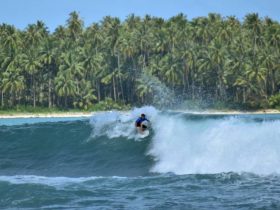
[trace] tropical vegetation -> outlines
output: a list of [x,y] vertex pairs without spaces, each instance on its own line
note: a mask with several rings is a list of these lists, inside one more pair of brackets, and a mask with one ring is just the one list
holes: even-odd
[[5,23],[0,25],[0,104],[2,109],[21,107],[73,108],[87,110],[97,107],[101,109],[119,107],[129,104],[133,105],[154,104],[175,105],[182,104],[186,101],[200,102],[209,106],[219,104],[231,107],[246,108],[276,107],[280,105],[279,93],[280,87],[280,24],[268,17],[262,18],[254,13],[246,15],[242,21],[233,16],[223,17],[218,14],[210,14],[206,17],[200,17],[190,20],[182,13],[167,20],[147,15],[142,18],[131,14],[123,21],[115,17],[106,16],[99,22],[86,27],[77,12],[71,12],[65,26],[58,26],[54,32],[50,32],[44,22],[40,21],[29,25],[23,30],[18,29],[11,25]]

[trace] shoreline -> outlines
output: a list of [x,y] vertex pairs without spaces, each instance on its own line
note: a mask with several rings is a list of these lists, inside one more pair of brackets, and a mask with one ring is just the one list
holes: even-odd
[[177,111],[181,111],[185,113],[194,114],[199,114],[204,115],[202,114],[209,115],[257,115],[264,114],[262,115],[269,114],[280,114],[280,110],[274,109],[257,110],[251,111],[233,110],[213,110],[209,109],[209,110],[189,111],[179,110]]
[[[4,114],[0,114],[0,119],[5,119],[26,118],[62,118],[83,117],[91,117],[94,113],[99,112],[105,112],[103,111],[98,111],[94,112],[78,112],[52,113],[53,112],[47,113],[18,113]],[[202,114],[209,115],[244,115],[271,114],[280,114],[280,110],[273,109],[259,110],[251,111],[231,110],[214,110],[208,109],[210,110],[175,110],[173,111],[177,111],[185,113],[194,114],[200,115],[198,114],[204,115]]]
[[64,118],[81,117],[89,117],[93,115],[93,112],[72,112],[74,113],[68,112],[64,112],[66,113],[22,113],[4,114],[0,114],[0,119],[8,119],[25,118]]

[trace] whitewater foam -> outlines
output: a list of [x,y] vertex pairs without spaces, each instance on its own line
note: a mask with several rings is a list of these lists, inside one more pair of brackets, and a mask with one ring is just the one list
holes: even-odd
[[100,136],[108,136],[106,137],[111,138],[126,137],[124,138],[139,140],[139,137],[136,132],[134,124],[135,120],[142,114],[140,113],[146,113],[147,118],[151,121],[152,125],[155,120],[158,113],[158,110],[151,106],[146,106],[139,108],[134,108],[131,112],[127,112],[111,111],[102,113],[98,113],[90,118],[90,124],[93,126],[92,137],[93,138]]
[[44,176],[28,175],[17,175],[13,176],[0,176],[0,181],[12,183],[10,184],[38,184],[51,186],[56,187],[64,187],[68,185],[81,183],[91,181],[98,179],[127,179],[127,177],[114,176],[108,177],[99,176],[83,177],[79,177],[75,178],[71,177],[48,177]]
[[273,117],[273,120],[267,120],[259,121],[260,115],[255,120],[253,116],[248,116],[244,118],[231,116],[214,118],[207,117],[197,120],[191,116],[181,113],[161,112],[150,106],[145,107],[136,108],[129,112],[113,112],[99,113],[91,118],[90,122],[93,128],[93,132],[92,137],[103,136],[110,138],[124,137],[124,139],[137,139],[134,126],[134,121],[141,113],[145,113],[151,121],[153,133],[152,139],[145,155],[152,156],[155,162],[149,172],[156,173],[173,173],[181,175],[186,174],[211,174],[227,172],[234,172],[239,173],[246,172],[258,174],[265,174],[280,173],[279,165],[280,163],[280,123],[279,118]]
[[156,162],[150,172],[164,173],[171,172],[177,174],[218,173],[225,172],[250,172],[260,174],[280,173],[279,165],[280,163],[280,143],[279,139],[280,133],[280,121],[247,122],[241,119],[231,117],[216,120],[190,121],[177,116],[162,116],[157,120],[158,124],[154,127],[155,133],[151,148],[148,153],[154,157]]

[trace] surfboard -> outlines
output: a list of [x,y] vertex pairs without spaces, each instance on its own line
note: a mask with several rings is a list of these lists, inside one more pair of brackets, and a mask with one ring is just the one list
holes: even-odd
[[144,138],[150,135],[148,134],[150,133],[148,129],[145,130],[140,133],[139,134],[140,139],[141,138]]

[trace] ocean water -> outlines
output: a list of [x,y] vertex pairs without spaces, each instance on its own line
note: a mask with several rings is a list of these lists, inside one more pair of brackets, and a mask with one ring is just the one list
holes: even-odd
[[[152,107],[143,107],[129,112],[106,112],[96,114],[89,118],[61,118],[22,119],[0,120],[0,209],[215,209],[280,209],[280,115],[244,115],[240,116],[196,114],[170,111],[159,111]],[[134,119],[142,112],[146,113],[151,122],[150,136],[143,138],[134,131]]]

